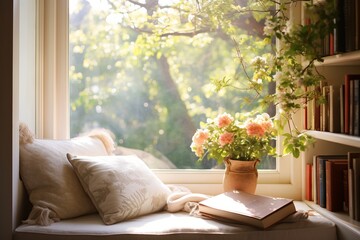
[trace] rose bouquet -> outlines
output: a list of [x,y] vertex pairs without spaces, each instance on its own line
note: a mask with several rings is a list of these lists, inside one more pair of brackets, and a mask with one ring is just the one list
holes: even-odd
[[252,117],[245,118],[241,114],[237,120],[229,114],[224,113],[213,119],[208,119],[206,123],[201,123],[201,128],[196,131],[192,139],[191,149],[201,161],[205,156],[209,159],[215,159],[218,163],[222,163],[225,158],[228,158],[236,160],[261,160],[261,157],[268,155],[275,155],[275,149],[272,145],[276,135],[273,122],[269,115],[265,113]]

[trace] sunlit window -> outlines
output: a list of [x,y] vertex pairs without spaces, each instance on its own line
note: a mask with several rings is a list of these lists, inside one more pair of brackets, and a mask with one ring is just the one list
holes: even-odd
[[[190,148],[191,140],[200,122],[224,112],[233,114],[257,109],[274,115],[274,108],[262,109],[254,99],[254,92],[242,91],[241,79],[247,79],[241,60],[248,62],[257,55],[271,51],[271,46],[262,40],[263,20],[260,14],[237,15],[237,9],[246,5],[248,0],[231,1],[227,0],[207,1],[193,0],[70,0],[69,51],[70,61],[70,110],[71,136],[96,128],[107,128],[114,134],[117,145],[123,150],[136,149],[147,152],[164,163],[165,168],[194,169],[213,168],[215,163],[210,161],[199,161]],[[270,157],[261,161],[261,169],[275,169],[275,159]],[[232,82],[232,86],[217,91],[213,81],[225,83]],[[264,86],[264,91],[273,91],[274,86]]]

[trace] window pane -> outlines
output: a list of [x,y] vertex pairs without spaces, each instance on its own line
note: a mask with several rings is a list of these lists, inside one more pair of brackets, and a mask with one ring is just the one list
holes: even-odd
[[[95,128],[106,128],[113,132],[118,146],[146,151],[162,161],[170,168],[214,168],[214,162],[206,161],[199,162],[190,148],[191,140],[200,122],[224,112],[232,113],[254,110],[267,111],[274,116],[274,108],[262,109],[254,99],[254,92],[242,91],[243,86],[240,80],[246,78],[240,59],[245,59],[247,63],[256,55],[271,52],[271,46],[261,39],[264,21],[251,15],[239,16],[233,10],[235,2],[239,6],[248,1],[210,1],[204,4],[200,1],[184,0],[157,1],[151,0],[136,1],[100,0],[70,0],[70,43],[69,48],[70,54],[71,136],[75,136],[82,132]],[[225,81],[230,80],[237,87],[228,87],[217,92],[211,81],[221,79]],[[275,169],[275,158],[269,158],[262,160],[260,168]],[[273,91],[274,86],[264,85],[263,91]],[[239,43],[243,43],[238,48],[234,47]]]

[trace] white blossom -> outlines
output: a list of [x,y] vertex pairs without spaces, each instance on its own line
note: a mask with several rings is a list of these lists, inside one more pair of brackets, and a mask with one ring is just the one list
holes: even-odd
[[267,18],[265,21],[265,25],[263,31],[264,31],[264,35],[270,36],[274,34],[274,29],[276,25],[275,24],[270,18]]

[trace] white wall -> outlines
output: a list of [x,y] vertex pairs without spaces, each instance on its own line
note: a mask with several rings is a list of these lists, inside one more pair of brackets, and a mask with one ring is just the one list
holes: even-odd
[[35,104],[36,100],[35,87],[35,74],[36,54],[35,56],[36,48],[36,0],[19,0],[19,70],[19,120],[26,123],[33,132],[35,132]]

